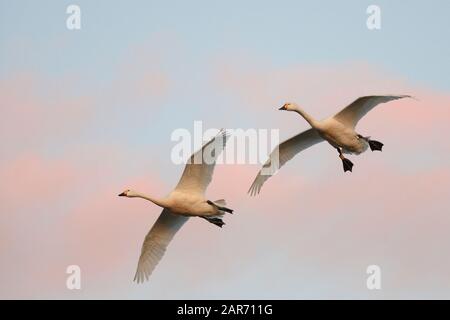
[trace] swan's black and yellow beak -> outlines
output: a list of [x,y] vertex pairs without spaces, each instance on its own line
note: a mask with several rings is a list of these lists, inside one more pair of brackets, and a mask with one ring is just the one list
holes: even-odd
[[282,107],[277,110],[286,110],[286,105],[283,105]]
[[126,194],[127,193],[123,192],[118,195],[119,196],[126,196]]

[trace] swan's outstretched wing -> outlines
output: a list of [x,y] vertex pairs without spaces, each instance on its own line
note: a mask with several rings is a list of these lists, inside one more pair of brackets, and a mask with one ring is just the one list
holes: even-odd
[[141,253],[134,281],[141,283],[148,279],[156,266],[163,256],[168,245],[176,233],[188,219],[188,218],[171,213],[168,209],[164,209],[155,223],[147,235],[142,246]]
[[390,95],[388,96],[369,96],[361,97],[356,100],[348,106],[335,115],[334,118],[335,119],[347,126],[354,128],[357,124],[360,119],[376,106],[379,104],[388,102],[404,98],[408,98],[411,96],[405,95],[400,95],[396,96]]
[[191,156],[186,165],[183,173],[178,184],[174,190],[179,190],[203,194],[211,181],[216,161],[218,157],[225,147],[229,136],[226,131],[222,129],[218,134],[207,143],[198,151]]
[[[249,190],[250,195],[253,196],[259,193],[264,183],[280,168],[297,154],[302,151],[318,143],[323,141],[323,139],[316,130],[311,128],[279,144],[272,152],[263,167],[259,172]],[[278,155],[278,161],[276,160]]]

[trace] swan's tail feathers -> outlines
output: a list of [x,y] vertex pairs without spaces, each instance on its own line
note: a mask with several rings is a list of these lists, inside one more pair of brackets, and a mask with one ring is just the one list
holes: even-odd
[[356,135],[358,136],[358,138],[362,139],[368,142],[369,141],[371,137],[369,136],[363,136],[360,134]]
[[226,203],[226,201],[222,199],[221,199],[213,202],[209,200],[207,202],[208,204],[213,206],[217,208],[222,214],[227,213],[233,214],[233,210],[229,208],[225,207]]
[[369,140],[368,142],[370,147],[372,151],[382,151],[382,148],[384,144],[378,141],[373,140]]
[[223,199],[218,199],[220,200],[215,200],[214,203],[219,206],[226,206],[226,201]]
[[208,217],[202,216],[202,218],[203,218],[209,222],[221,228],[222,228],[223,224],[224,226],[225,224],[222,219],[217,216],[212,217]]

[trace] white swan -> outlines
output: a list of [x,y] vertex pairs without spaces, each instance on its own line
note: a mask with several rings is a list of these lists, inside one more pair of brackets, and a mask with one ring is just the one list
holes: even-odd
[[224,199],[213,201],[207,200],[204,196],[207,187],[211,181],[214,169],[216,159],[225,147],[228,136],[225,130],[221,130],[218,135],[205,144],[201,149],[192,155],[186,165],[181,178],[177,186],[167,197],[158,199],[143,194],[132,190],[126,190],[118,195],[133,198],[141,198],[150,201],[163,208],[163,211],[147,235],[142,246],[141,253],[136,273],[134,280],[140,283],[148,279],[154,269],[163,256],[168,245],[176,233],[190,217],[200,217],[220,227],[224,224],[221,217],[226,213],[233,213],[233,210],[225,207],[226,204]]
[[365,152],[369,146],[372,151],[378,150],[382,150],[383,144],[368,137],[358,134],[355,130],[358,121],[369,111],[379,104],[399,99],[411,97],[406,95],[390,96],[371,96],[361,97],[335,115],[324,120],[320,121],[316,120],[294,103],[286,103],[279,110],[293,111],[299,114],[313,127],[289,139],[278,145],[270,155],[263,167],[259,172],[249,190],[250,195],[255,195],[259,193],[264,183],[268,179],[283,165],[301,151],[325,140],[338,150],[339,156],[343,163],[344,171],[352,171],[353,163],[344,157],[343,153],[358,154]]

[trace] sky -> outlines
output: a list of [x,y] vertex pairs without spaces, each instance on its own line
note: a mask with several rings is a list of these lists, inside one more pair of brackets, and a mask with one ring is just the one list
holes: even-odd
[[[0,299],[219,299],[223,298],[304,299],[450,299],[449,200],[450,183],[448,125],[450,118],[450,84],[449,1],[416,1],[221,1],[16,1],[0,0],[0,149]],[[276,111],[284,102],[295,101],[318,119],[331,115],[360,96],[369,94],[412,94],[416,99],[398,101],[377,107],[360,122],[358,131],[385,143],[384,152],[350,156],[355,165],[353,174],[344,174],[335,150],[322,143],[298,155],[265,185],[259,197],[251,198],[245,195],[258,170],[258,165],[218,165],[207,195],[214,199],[225,198],[235,214],[226,218],[223,230],[192,218],[177,235],[147,284],[138,285],[132,282],[143,239],[160,212],[159,208],[143,201],[116,197],[127,187],[158,196],[167,194],[176,184],[184,166],[171,163],[172,132],[182,127],[192,132],[196,120],[202,121],[204,128],[279,129],[281,140],[308,128],[308,124],[291,113]],[[378,264],[382,275],[382,290],[366,289],[366,267]],[[66,8],[73,3],[81,8],[81,30],[68,30]],[[66,269],[70,264],[81,267],[81,290],[68,290]],[[381,30],[368,30],[366,7],[374,4],[381,8]]]

